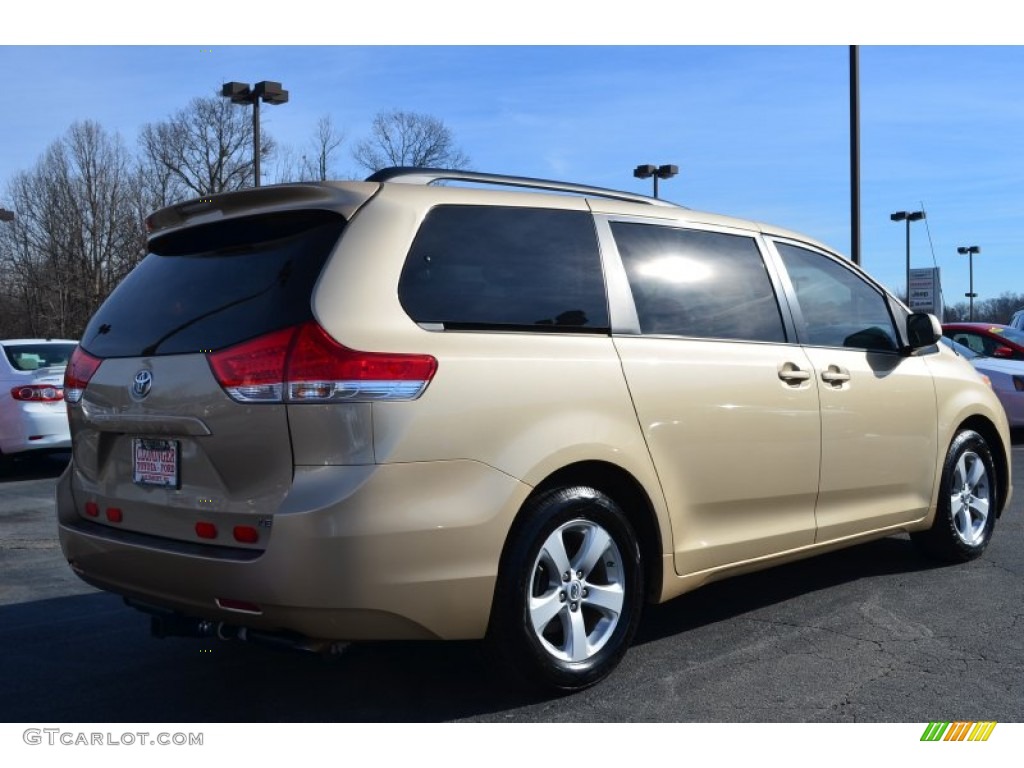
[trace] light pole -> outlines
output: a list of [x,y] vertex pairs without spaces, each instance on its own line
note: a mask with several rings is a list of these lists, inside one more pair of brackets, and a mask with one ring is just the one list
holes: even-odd
[[678,174],[678,165],[665,165],[657,166],[650,164],[644,165],[639,165],[634,169],[633,174],[635,178],[644,179],[653,177],[653,197],[658,199],[658,179],[668,179]]
[[906,221],[906,285],[907,305],[910,306],[910,226],[911,222],[920,220],[926,218],[925,211],[919,211],[910,212],[906,211],[900,211],[891,214],[889,218],[893,221]]
[[957,248],[957,252],[961,255],[969,255],[969,292],[964,295],[969,298],[969,321],[973,322],[973,302],[976,295],[973,288],[973,255],[980,253],[980,247],[976,246],[962,246]]
[[272,105],[282,104],[288,102],[289,92],[281,88],[281,83],[269,81],[262,81],[253,86],[245,83],[231,82],[222,85],[222,96],[229,99],[236,104],[252,104],[253,110],[253,143],[254,187],[260,187],[260,138],[259,105],[260,100]]
[[849,64],[850,86],[850,152],[851,220],[851,259],[855,265],[861,265],[861,238],[860,157],[859,56],[859,46],[851,45],[849,49],[850,57]]

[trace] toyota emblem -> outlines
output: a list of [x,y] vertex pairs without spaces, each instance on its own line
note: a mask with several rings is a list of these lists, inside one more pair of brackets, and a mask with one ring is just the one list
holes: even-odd
[[140,370],[134,377],[131,387],[131,393],[133,397],[140,400],[146,397],[150,392],[152,385],[152,375],[150,371],[146,370]]

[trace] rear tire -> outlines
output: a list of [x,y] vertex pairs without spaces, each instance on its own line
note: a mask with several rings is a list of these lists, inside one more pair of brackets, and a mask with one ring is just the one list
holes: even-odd
[[572,692],[595,684],[612,672],[628,649],[639,622],[643,593],[640,554],[635,534],[625,513],[612,499],[591,487],[575,486],[545,492],[528,504],[505,549],[498,576],[488,642],[505,666],[516,678],[547,689]]
[[998,503],[997,478],[993,457],[987,442],[980,434],[972,430],[962,430],[952,441],[944,464],[935,519],[931,528],[926,531],[912,533],[911,538],[925,554],[940,561],[954,563],[966,562],[980,556],[988,545],[993,532]]

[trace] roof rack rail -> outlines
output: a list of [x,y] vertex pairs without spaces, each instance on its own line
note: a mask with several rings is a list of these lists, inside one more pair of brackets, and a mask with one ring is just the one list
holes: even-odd
[[605,188],[589,186],[544,179],[458,170],[423,167],[390,167],[379,170],[365,179],[369,182],[393,182],[425,185],[437,181],[462,181],[503,186],[523,187],[550,191],[571,193],[646,204],[679,208],[676,204],[643,195]]

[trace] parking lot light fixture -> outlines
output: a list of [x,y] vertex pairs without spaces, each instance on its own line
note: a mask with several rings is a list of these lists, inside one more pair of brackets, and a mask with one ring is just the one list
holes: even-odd
[[973,302],[977,295],[974,291],[973,284],[973,255],[980,253],[980,247],[976,246],[962,246],[957,248],[957,252],[961,255],[969,255],[969,292],[964,295],[969,299],[969,321],[973,321]]
[[906,294],[908,307],[910,303],[910,226],[911,222],[920,220],[926,218],[925,211],[916,211],[912,212],[904,211],[898,211],[890,215],[891,221],[906,221]]
[[251,104],[253,108],[253,146],[254,186],[260,187],[260,137],[259,104],[261,100],[268,104],[275,105],[287,103],[289,96],[289,92],[283,89],[280,82],[261,81],[254,86],[244,83],[231,81],[222,85],[222,96],[229,99],[236,104]]
[[658,199],[658,180],[670,178],[678,174],[678,166],[669,164],[657,166],[650,164],[643,164],[636,167],[633,172],[634,177],[640,179],[653,178],[653,197]]

